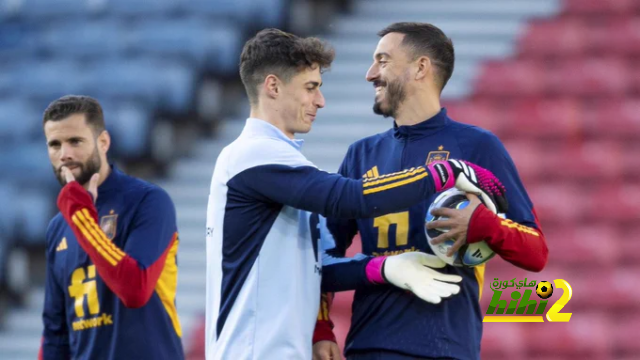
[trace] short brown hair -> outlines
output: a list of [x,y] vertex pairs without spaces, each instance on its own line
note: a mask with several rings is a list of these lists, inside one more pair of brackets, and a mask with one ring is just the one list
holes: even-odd
[[91,127],[96,136],[102,133],[105,129],[105,125],[102,107],[97,100],[88,96],[74,95],[66,95],[50,103],[45,110],[43,117],[43,125],[49,121],[60,121],[74,114],[84,114],[86,123]]
[[264,29],[258,33],[244,45],[240,60],[240,75],[251,104],[256,104],[258,100],[258,87],[270,73],[279,77],[282,81],[287,82],[301,69],[319,66],[321,71],[329,68],[335,56],[334,50],[328,45],[317,38],[311,37],[304,38],[276,29]]
[[390,33],[400,33],[405,35],[402,44],[409,47],[414,60],[421,56],[425,56],[429,57],[432,63],[437,67],[438,71],[437,75],[442,91],[451,77],[454,69],[455,56],[453,44],[451,39],[445,35],[443,31],[434,25],[428,23],[406,22],[399,22],[390,25],[378,33],[378,36],[383,37]]

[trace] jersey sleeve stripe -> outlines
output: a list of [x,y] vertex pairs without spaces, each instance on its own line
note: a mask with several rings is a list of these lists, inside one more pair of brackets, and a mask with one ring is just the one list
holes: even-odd
[[400,172],[384,175],[380,177],[374,178],[369,178],[364,180],[363,187],[370,187],[378,185],[413,176],[417,174],[426,173],[426,169],[422,167],[415,169],[411,169]]
[[85,216],[84,211],[78,211],[77,214],[79,219],[83,224],[90,232],[95,240],[104,250],[107,253],[118,262],[125,256],[113,250],[113,244],[105,238],[103,233],[101,229],[97,227],[91,216]]
[[99,254],[103,256],[111,265],[115,266],[117,265],[117,261],[111,257],[108,253],[105,252],[99,244],[98,244],[82,222],[77,215],[82,213],[78,212],[72,216],[72,220],[74,223],[93,247],[97,250]]
[[428,173],[423,171],[417,175],[411,178],[406,179],[389,184],[369,189],[365,189],[363,192],[364,195],[375,193],[387,190],[405,185],[418,181],[428,176]]
[[106,237],[103,231],[97,225],[94,220],[90,215],[86,208],[82,210],[84,216],[89,222],[92,227],[98,234],[102,241],[106,243],[107,250],[114,254],[114,256],[119,260],[123,258],[125,254],[122,250],[117,247],[108,239]]

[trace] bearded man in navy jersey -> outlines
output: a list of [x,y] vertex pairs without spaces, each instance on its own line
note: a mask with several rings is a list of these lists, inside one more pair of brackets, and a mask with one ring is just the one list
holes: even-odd
[[[506,190],[508,208],[497,203],[499,212],[506,212],[506,220],[493,213],[475,195],[469,195],[470,205],[461,210],[436,209],[434,215],[442,215],[449,219],[429,223],[430,228],[450,228],[448,233],[433,240],[434,245],[450,238],[456,240],[450,254],[466,243],[485,241],[499,256],[518,267],[531,271],[541,271],[547,263],[548,249],[531,201],[526,192],[511,158],[498,138],[489,131],[452,120],[440,103],[440,94],[453,72],[455,56],[452,41],[437,27],[424,23],[395,23],[379,32],[380,40],[365,78],[375,86],[374,113],[394,119],[393,127],[386,132],[362,139],[351,145],[339,170],[342,176],[355,179],[391,173],[407,167],[419,166],[453,158],[469,161],[489,170],[501,180]],[[401,211],[373,218],[350,220],[319,217],[319,224],[325,224],[322,241],[324,249],[322,289],[326,292],[355,290],[351,327],[347,337],[345,353],[348,359],[479,359],[482,330],[482,317],[479,305],[484,279],[484,266],[465,268],[448,266],[440,271],[462,276],[461,293],[440,303],[430,303],[383,281],[371,281],[371,264],[385,263],[388,254],[423,252],[431,253],[425,234],[425,220],[427,209],[435,197]],[[314,359],[336,359],[340,357],[330,319],[326,316],[319,316],[314,335]],[[361,235],[363,253],[353,258],[343,258],[357,232]]]

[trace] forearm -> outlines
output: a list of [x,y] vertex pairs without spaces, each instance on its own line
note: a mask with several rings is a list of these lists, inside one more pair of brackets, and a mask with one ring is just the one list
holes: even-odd
[[362,180],[347,179],[333,174],[327,175],[333,177],[333,182],[321,179],[308,183],[304,190],[292,195],[298,197],[293,200],[295,207],[312,210],[326,216],[341,218],[366,218],[406,209],[427,198],[435,192],[435,185],[426,168],[421,167],[414,169],[375,178]]
[[98,216],[90,194],[76,182],[72,182],[64,187],[58,198],[58,206],[67,222],[72,229],[80,245],[92,260],[100,276],[106,284],[123,302],[126,307],[135,308],[144,306],[151,296],[164,265],[165,260],[171,246],[176,240],[175,236],[160,258],[150,266],[145,268],[134,259],[110,241],[98,225]]
[[359,256],[352,258],[336,258],[326,255],[323,259],[323,265],[322,288],[322,292],[336,292],[354,290],[361,287],[373,285],[367,275],[367,266],[372,258],[359,254]]
[[333,294],[329,293],[323,293],[322,295],[320,307],[318,317],[314,331],[312,342],[314,344],[320,341],[329,341],[336,342],[336,338],[333,332],[333,328],[334,326],[331,320],[329,315],[330,309],[332,304]]
[[467,237],[467,241],[470,243],[481,241],[485,241],[490,248],[507,261],[519,267],[529,271],[540,272],[545,266],[548,259],[548,250],[544,235],[540,230],[519,224],[507,219],[503,219],[490,211],[481,204],[473,214],[470,221]]

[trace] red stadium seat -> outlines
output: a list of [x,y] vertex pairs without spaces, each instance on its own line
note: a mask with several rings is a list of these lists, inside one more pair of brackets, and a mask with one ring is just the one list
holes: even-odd
[[542,146],[539,146],[538,142],[529,140],[530,141],[522,140],[512,140],[510,141],[505,141],[504,145],[512,158],[515,164],[519,174],[526,186],[534,181],[539,175],[542,163],[545,159],[544,155],[541,150]]
[[453,119],[462,122],[478,126],[498,134],[501,133],[505,122],[504,113],[493,101],[489,101],[478,99],[479,100],[453,102],[453,101],[442,103],[447,109],[448,115]]
[[611,350],[613,342],[612,336],[610,330],[611,325],[606,314],[601,312],[592,312],[586,313],[574,314],[569,322],[559,323],[538,323],[526,324],[527,336],[527,343],[530,351],[540,354],[562,355],[560,354],[583,355],[600,358],[607,355]]
[[489,62],[483,65],[479,76],[475,83],[477,94],[482,95],[502,95],[506,96],[521,95],[538,95],[542,93],[543,87],[543,72],[539,64],[534,61],[507,61],[503,62]]
[[581,130],[581,125],[579,108],[575,99],[568,98],[548,99],[532,98],[534,99],[521,100],[510,102],[505,109],[505,117],[507,118],[504,131],[511,134],[517,135],[520,140],[523,136],[538,137],[571,137],[580,134]]
[[587,210],[587,204],[592,201],[585,196],[583,191],[574,185],[566,183],[560,183],[556,184],[540,184],[528,187],[528,191],[531,199],[535,207],[543,228],[548,224],[562,224],[569,226],[584,218]]
[[577,15],[593,15],[626,14],[640,10],[640,3],[635,0],[565,0],[564,3],[565,13]]
[[566,175],[579,179],[591,180],[596,179],[611,181],[617,181],[622,179],[623,169],[622,155],[623,151],[621,143],[613,141],[588,141],[581,144],[567,147],[562,157],[562,165],[559,164]]
[[545,21],[538,21],[531,24],[520,40],[520,53],[522,57],[558,56],[560,55],[565,56],[576,55],[584,51],[585,44],[588,40],[582,22],[576,19],[553,19]]
[[579,227],[561,227],[548,229],[544,229],[548,244],[549,250],[549,263],[556,264],[566,264],[567,266],[578,265],[591,265],[595,267],[604,266],[614,266],[620,255],[620,253],[624,251],[616,241],[618,233],[615,227],[611,225],[598,225],[592,226],[586,225]]
[[624,95],[629,89],[631,85],[628,77],[627,68],[627,64],[622,59],[613,57],[607,58],[566,59],[557,63],[547,63],[545,67],[545,88],[548,93],[554,95],[570,95],[577,96]]
[[594,219],[606,220],[625,223],[631,223],[640,221],[640,184],[632,183],[612,183],[606,182],[591,191],[590,201],[590,205],[588,209],[589,218]]
[[590,134],[600,137],[606,136],[613,137],[619,137],[631,139],[636,139],[640,137],[640,118],[638,115],[640,112],[640,100],[632,99],[617,98],[612,100],[594,101],[587,104],[584,113],[583,119],[586,131]]
[[606,21],[599,22],[602,26],[594,26],[591,24],[587,29],[588,37],[593,40],[589,43],[594,51],[606,51],[609,53],[616,53],[622,55],[636,55],[640,54],[640,18],[626,14],[621,16],[608,17]]
[[[527,324],[511,323],[485,323],[483,327],[483,333],[481,357],[489,359],[514,359],[521,358],[524,354],[526,339],[523,328]],[[483,310],[487,308],[485,306]]]
[[640,333],[640,317],[636,309],[636,314],[620,316],[616,320],[615,326],[612,329],[613,337],[616,348],[629,353],[640,354],[640,341],[638,341],[638,336]]

